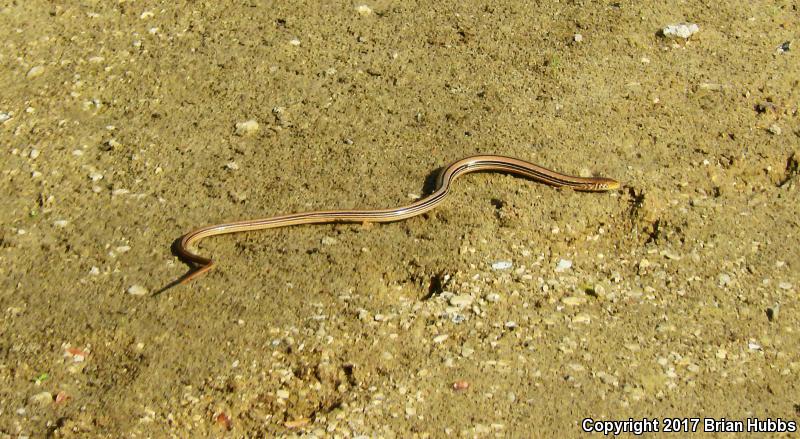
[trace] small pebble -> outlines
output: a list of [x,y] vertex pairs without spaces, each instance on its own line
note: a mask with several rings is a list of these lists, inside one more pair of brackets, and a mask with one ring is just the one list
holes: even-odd
[[560,259],[557,264],[555,271],[561,273],[559,272],[564,272],[568,270],[572,267],[572,260]]
[[667,259],[672,260],[680,260],[681,256],[671,250],[663,250],[660,252],[660,256],[661,255]]
[[337,244],[338,240],[336,238],[328,236],[326,236],[321,239],[321,244],[327,246]]
[[235,134],[239,136],[246,136],[255,134],[259,129],[259,123],[255,120],[248,120],[243,122],[239,122],[235,124]]
[[49,392],[44,391],[34,395],[29,398],[29,402],[39,405],[44,406],[52,404],[54,400],[53,395]]
[[491,303],[496,303],[500,301],[500,295],[496,293],[490,293],[485,296],[485,298],[486,300]]
[[26,77],[29,78],[34,78],[39,76],[43,74],[44,72],[44,66],[39,65],[39,66],[32,67],[27,73]]
[[772,124],[768,129],[768,131],[770,134],[777,135],[775,136],[781,135],[782,131],[780,127],[776,124]]
[[40,153],[40,151],[39,150],[34,148],[30,151],[29,156],[31,159],[35,159],[39,157]]
[[456,295],[451,297],[449,301],[450,305],[462,308],[470,305],[473,303],[474,299],[472,296],[464,294],[466,295]]
[[281,399],[288,399],[290,396],[290,392],[286,390],[282,389],[277,391],[276,392],[276,396]]
[[791,283],[787,282],[781,282],[778,284],[778,288],[785,290],[790,290],[794,287],[793,286]]
[[576,42],[582,42],[583,40],[583,38],[581,34],[576,34],[573,36],[573,40]]
[[579,313],[581,314],[577,314],[572,320],[572,323],[581,324],[591,323],[591,318],[589,314],[583,313]]
[[143,296],[147,294],[148,294],[148,290],[144,287],[140,285],[136,284],[133,285],[127,289],[127,293],[136,296]]
[[363,5],[356,6],[355,10],[357,11],[359,15],[363,16],[367,16],[371,15],[373,11],[372,10],[369,6],[365,5],[361,4]]
[[67,226],[69,222],[66,220],[57,220],[53,222],[53,225],[56,227],[62,228]]
[[67,401],[70,397],[69,395],[62,391],[55,396],[55,398],[54,402],[57,404],[61,404]]
[[568,306],[578,306],[584,303],[586,299],[579,297],[570,296],[568,297],[564,297],[562,300],[563,303]]
[[663,36],[668,37],[677,37],[687,39],[699,31],[699,26],[694,23],[679,23],[675,24],[669,25],[663,28],[662,31]]
[[101,180],[104,177],[103,174],[97,171],[94,171],[89,174],[89,178],[94,182]]
[[298,38],[294,38],[289,41],[290,46],[291,45],[296,46],[300,46],[301,42]]
[[513,265],[511,261],[499,261],[492,264],[492,269],[497,270],[501,270],[510,269]]
[[12,118],[8,113],[4,112],[0,112],[0,124],[4,123]]
[[446,334],[441,334],[443,335],[439,335],[433,338],[433,342],[436,343],[441,343],[448,339],[450,335]]
[[454,382],[452,386],[453,390],[458,392],[461,391],[467,390],[469,387],[469,382],[464,380],[461,380]]
[[618,379],[614,376],[605,372],[598,372],[596,375],[604,384],[609,385],[616,387],[619,383]]
[[237,170],[239,169],[239,165],[235,162],[233,161],[226,163],[225,167],[230,170]]

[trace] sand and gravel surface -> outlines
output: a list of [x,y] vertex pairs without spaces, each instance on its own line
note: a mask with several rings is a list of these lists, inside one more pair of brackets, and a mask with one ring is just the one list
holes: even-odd
[[[694,417],[799,420],[800,162],[800,12],[795,1],[652,2],[616,1],[464,2],[70,1],[0,1],[0,437],[570,437],[580,434],[583,419]],[[195,281],[155,294],[190,268],[171,254],[172,241],[200,225],[317,209],[397,207],[422,196],[436,168],[476,152],[514,156],[574,175],[614,177],[625,185],[612,193],[576,193],[501,174],[474,174],[456,181],[448,201],[431,213],[398,223],[306,226],[209,238],[199,245],[200,254],[213,255],[219,267]]]

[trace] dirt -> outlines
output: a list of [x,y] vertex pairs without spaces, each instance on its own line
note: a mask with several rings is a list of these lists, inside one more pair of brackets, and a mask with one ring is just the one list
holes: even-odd
[[[800,87],[796,2],[682,2],[663,6],[633,2],[437,2],[435,6],[405,2],[313,2],[5,2],[0,8],[0,194],[0,437],[358,437],[515,437],[579,435],[585,418],[612,420],[694,417],[735,420],[800,418],[798,310]],[[393,207],[413,202],[441,166],[477,152],[514,156],[569,174],[615,177],[623,189],[599,195],[560,190],[504,174],[475,174],[458,180],[444,205],[425,215],[392,224],[306,226],[209,238],[198,247],[219,266],[194,282],[156,293],[190,269],[170,252],[175,239],[201,225],[317,209]],[[660,36],[659,29],[681,22],[697,23],[700,31],[686,39]],[[257,131],[237,132],[237,123],[257,121]]]

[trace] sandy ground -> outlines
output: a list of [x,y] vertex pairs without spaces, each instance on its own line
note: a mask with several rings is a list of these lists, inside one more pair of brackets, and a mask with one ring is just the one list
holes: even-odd
[[[119,1],[5,2],[0,7],[0,225],[0,437],[311,437],[517,437],[578,435],[583,419],[690,417],[794,419],[800,417],[798,302],[800,86],[796,1],[667,2],[669,6],[626,1],[461,2],[368,2],[369,11],[350,2],[187,2]],[[218,260],[218,269],[187,285],[153,294],[188,270],[169,250],[174,239],[200,225],[316,209],[391,207],[409,203],[436,169],[475,152],[517,156],[570,174],[613,176],[626,184],[616,193],[590,194],[554,189],[520,178],[495,174],[470,175],[457,182],[446,205],[426,215],[394,224],[308,226],[207,239],[199,249]],[[660,37],[662,27],[687,20],[701,27],[689,40]],[[258,130],[237,133],[236,123],[257,120]]]

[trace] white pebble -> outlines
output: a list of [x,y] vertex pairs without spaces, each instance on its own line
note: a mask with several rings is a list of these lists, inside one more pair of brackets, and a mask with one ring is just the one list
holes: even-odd
[[572,260],[560,259],[555,269],[556,272],[564,272],[568,270],[572,267]]
[[699,31],[699,26],[694,23],[679,23],[666,26],[662,30],[663,35],[667,37],[677,37],[687,39],[695,33]]
[[151,11],[143,11],[139,18],[144,20],[150,18],[154,16],[154,13]]
[[29,156],[31,159],[35,159],[39,157],[40,153],[40,151],[39,150],[34,148],[30,151]]
[[614,376],[605,372],[600,371],[596,375],[603,383],[607,385],[618,386],[619,382],[617,378]]
[[583,38],[581,34],[575,34],[573,38],[575,42],[582,42],[583,40]]
[[290,46],[291,45],[296,46],[300,46],[301,42],[298,38],[294,38],[289,41]]
[[372,10],[369,6],[363,4],[355,7],[356,11],[362,16],[367,16],[371,15],[373,11]]
[[38,66],[32,67],[27,73],[27,78],[32,78],[37,77],[44,73],[44,67],[40,65]]
[[791,290],[793,286],[791,283],[787,282],[781,282],[778,284],[778,288],[785,290]]
[[290,396],[290,392],[286,390],[282,389],[277,391],[276,392],[276,396],[281,399],[288,399]]
[[334,245],[338,243],[338,241],[335,237],[326,236],[321,239],[321,244],[324,245]]
[[775,124],[773,124],[768,128],[768,132],[776,136],[781,134],[783,132],[782,131],[779,125]]
[[230,170],[237,170],[239,169],[239,165],[235,162],[233,161],[226,163],[225,167]]
[[511,261],[499,261],[492,264],[492,269],[497,270],[501,270],[510,269],[513,265]]
[[569,296],[562,299],[562,301],[565,305],[572,306],[577,306],[585,302],[585,299],[580,297]]
[[760,344],[751,341],[751,342],[748,343],[748,348],[751,350],[761,350],[762,348]]
[[8,113],[4,112],[0,112],[0,124],[4,123],[12,118]]
[[446,334],[441,334],[443,335],[439,335],[433,338],[433,342],[436,343],[441,343],[448,339],[450,335]]
[[500,301],[500,295],[496,293],[488,293],[485,298],[488,302],[492,303],[496,303]]
[[256,133],[259,129],[259,125],[257,121],[253,119],[242,122],[236,123],[235,128],[235,134],[239,136],[251,135]]
[[450,305],[462,308],[466,307],[472,304],[474,298],[469,295],[466,294],[462,295],[456,295],[451,297],[449,301]]
[[104,177],[103,174],[97,171],[94,171],[89,174],[89,178],[94,182],[101,180]]
[[583,313],[579,313],[581,314],[577,314],[572,320],[572,323],[581,324],[590,323],[591,321],[591,317],[589,314]]
[[53,222],[53,225],[56,227],[62,228],[67,226],[69,222],[66,220],[57,220]]
[[143,296],[147,294],[148,294],[148,290],[144,287],[140,285],[136,284],[135,284],[128,288],[127,293],[136,296]]

